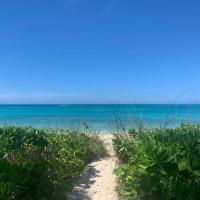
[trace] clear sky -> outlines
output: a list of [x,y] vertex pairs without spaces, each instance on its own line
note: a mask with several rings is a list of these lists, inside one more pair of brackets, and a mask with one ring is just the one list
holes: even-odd
[[195,0],[0,0],[0,103],[167,103],[175,101],[183,102],[198,101],[200,94],[200,0]]

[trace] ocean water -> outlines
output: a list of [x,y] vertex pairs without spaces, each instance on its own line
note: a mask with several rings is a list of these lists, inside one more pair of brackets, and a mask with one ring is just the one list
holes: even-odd
[[84,121],[93,129],[100,131],[105,131],[111,128],[115,128],[116,124],[116,118],[120,119],[127,127],[131,127],[137,124],[140,119],[144,122],[147,127],[157,127],[166,123],[170,126],[177,126],[183,123],[200,123],[200,105],[196,104],[190,105],[191,104],[179,105],[139,105],[121,104],[119,105],[104,104],[100,105],[0,105],[0,126],[9,125],[16,125],[40,127],[45,128],[72,128],[81,127]]

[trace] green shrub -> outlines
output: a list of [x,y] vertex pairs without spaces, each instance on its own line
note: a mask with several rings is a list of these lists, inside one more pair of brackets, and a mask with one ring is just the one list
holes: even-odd
[[45,200],[64,199],[67,193],[72,190],[74,181],[83,171],[86,164],[90,161],[103,156],[103,149],[101,153],[92,146],[94,145],[100,146],[104,149],[103,143],[95,136],[89,136],[85,134],[76,132],[63,134],[51,133],[47,131],[34,129],[30,127],[26,128],[14,127],[7,127],[5,128],[0,128],[0,199],[5,200],[13,199],[20,200],[37,200],[41,199]]
[[[118,190],[121,196],[126,197],[126,199],[151,200],[194,200],[200,198],[200,126],[190,125],[182,125],[181,127],[174,129],[167,129],[163,131],[159,130],[146,131],[146,132],[136,137],[129,137],[129,142],[132,146],[132,151],[129,147],[130,152],[127,161],[116,170],[116,174],[118,178],[119,184]],[[114,146],[118,145],[114,139]]]
[[131,135],[123,134],[115,134],[113,140],[114,147],[115,153],[116,153],[118,157],[120,162],[123,163],[127,163],[130,158],[132,155],[134,151],[134,147],[135,149],[133,142],[134,142],[133,137],[129,136]]
[[103,157],[108,156],[108,154],[104,144],[102,141],[103,140],[100,140],[98,135],[96,134],[89,134],[89,140],[86,141],[87,145],[87,162],[91,162],[93,160],[97,160]]

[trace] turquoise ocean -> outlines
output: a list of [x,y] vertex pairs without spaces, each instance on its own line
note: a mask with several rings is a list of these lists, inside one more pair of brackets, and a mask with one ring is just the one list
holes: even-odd
[[43,128],[78,128],[82,126],[83,122],[86,122],[93,129],[100,131],[106,131],[115,126],[115,121],[116,117],[118,118],[128,127],[135,125],[137,121],[142,119],[147,127],[157,127],[163,124],[167,123],[171,126],[177,126],[183,123],[200,123],[200,104],[187,104],[175,105],[159,104],[147,105],[139,104],[135,105],[125,104],[113,104],[115,105],[107,104],[97,105],[93,104],[89,105],[77,105],[71,104],[73,105],[0,105],[0,126],[14,125],[31,126]]

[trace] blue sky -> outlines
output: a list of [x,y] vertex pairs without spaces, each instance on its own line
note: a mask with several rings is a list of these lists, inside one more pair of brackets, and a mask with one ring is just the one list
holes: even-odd
[[200,85],[200,1],[195,0],[89,0],[0,0],[0,103],[167,103],[178,102],[183,103],[199,101]]

